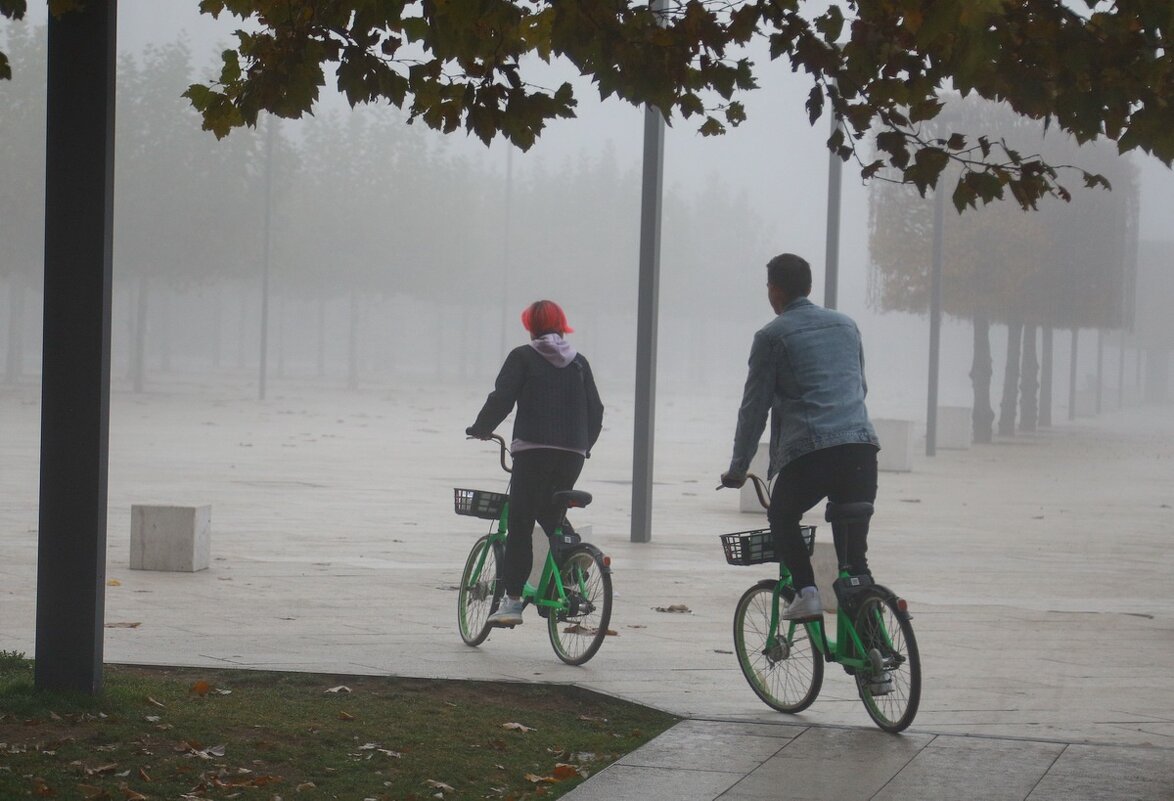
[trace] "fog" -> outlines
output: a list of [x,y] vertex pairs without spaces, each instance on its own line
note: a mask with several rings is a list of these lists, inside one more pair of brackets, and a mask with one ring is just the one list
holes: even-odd
[[[634,383],[642,111],[616,101],[598,102],[588,83],[577,78],[578,119],[552,122],[530,153],[405,124],[394,109],[350,109],[328,89],[313,120],[264,122],[257,131],[234,131],[223,143],[195,129],[195,117],[177,97],[190,80],[207,81],[234,24],[195,14],[195,0],[123,0],[118,41],[124,65],[136,71],[138,95],[120,86],[112,372],[114,391],[141,392],[178,380],[194,388],[223,375],[245,396],[255,396],[260,381],[262,286],[267,281],[266,382],[307,382],[353,389],[451,382],[489,385],[506,351],[525,337],[517,316],[528,302],[545,296],[563,304],[602,385],[627,394]],[[774,254],[788,250],[808,258],[815,272],[814,300],[823,300],[827,181],[826,120],[809,125],[804,108],[807,79],[759,56],[761,89],[746,98],[749,121],[719,138],[702,138],[691,121],[676,119],[666,135],[658,365],[662,398],[704,389],[737,400],[752,333],[769,319],[764,264]],[[857,320],[864,335],[872,414],[924,422],[928,363],[928,317],[879,311],[869,304],[868,191],[851,162],[844,167],[838,306]],[[0,271],[9,377],[33,381],[39,369],[39,267]],[[1084,329],[1078,351],[1078,390],[1087,397],[1099,387],[1108,405],[1140,394],[1142,361],[1129,338]],[[940,404],[970,406],[971,323],[946,316],[942,336]],[[1138,158],[1142,170],[1141,239],[1165,239],[1174,196],[1174,178],[1156,162]],[[1069,335],[1055,344],[1055,418],[1063,419],[1068,401]],[[187,44],[190,72],[161,73],[152,59],[181,41]],[[994,401],[1001,391],[1004,327],[994,326]],[[179,133],[146,130],[171,107],[185,128]],[[32,184],[24,196],[32,207],[43,202]],[[549,82],[573,78],[556,66]]]

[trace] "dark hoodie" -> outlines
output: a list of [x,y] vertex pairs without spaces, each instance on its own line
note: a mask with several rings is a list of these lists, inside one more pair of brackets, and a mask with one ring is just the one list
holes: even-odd
[[546,334],[510,352],[497,378],[494,389],[489,395],[472,428],[479,437],[491,434],[517,404],[513,433],[512,452],[535,448],[557,448],[589,455],[601,431],[603,408],[588,361],[558,334]]

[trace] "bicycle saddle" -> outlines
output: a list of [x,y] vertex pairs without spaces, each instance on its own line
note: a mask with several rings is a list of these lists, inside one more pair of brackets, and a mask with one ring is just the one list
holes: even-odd
[[590,504],[592,500],[592,496],[589,492],[574,490],[554,492],[553,501],[559,505],[564,505],[568,508],[583,508]]

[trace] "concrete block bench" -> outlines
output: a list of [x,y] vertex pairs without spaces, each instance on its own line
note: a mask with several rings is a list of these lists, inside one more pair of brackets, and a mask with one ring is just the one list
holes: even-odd
[[878,470],[893,472],[909,472],[912,468],[913,434],[913,422],[908,420],[875,418],[871,420],[877,435],[881,449],[878,455]]
[[191,572],[208,569],[210,560],[210,505],[191,507],[183,506],[131,505],[130,568],[140,570]]

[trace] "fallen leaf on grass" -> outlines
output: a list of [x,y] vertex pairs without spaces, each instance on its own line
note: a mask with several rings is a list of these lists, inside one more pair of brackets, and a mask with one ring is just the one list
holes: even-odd
[[508,722],[501,725],[503,729],[516,730],[525,733],[537,730],[523,724],[515,722]]
[[110,764],[101,765],[94,768],[85,768],[84,772],[87,776],[100,775],[104,775],[114,773],[118,767],[117,763],[108,763]]
[[448,784],[438,781],[430,779],[426,779],[425,782],[429,787],[440,790],[442,793],[451,792],[455,792],[455,788]]
[[141,622],[114,622],[110,623],[106,623],[104,628],[137,628],[141,626]]
[[654,611],[665,613],[691,613],[691,610],[685,604],[673,604],[666,607],[654,607]]
[[305,782],[300,784],[296,788],[296,792],[301,792],[315,789],[318,787],[312,782]]
[[48,798],[56,796],[56,791],[51,787],[47,783],[43,778],[37,777],[32,780],[33,787],[32,791],[35,796],[43,798]]
[[148,801],[148,797],[124,785],[120,788],[124,795],[126,801]]
[[564,763],[557,763],[552,771],[552,775],[556,781],[562,781],[574,777],[583,775],[585,778],[585,772],[577,766]]
[[164,704],[158,701],[152,697],[148,696],[146,699],[147,702],[152,705],[161,708],[166,708]]
[[350,721],[355,719],[355,717],[349,713],[345,711],[340,711],[338,714],[338,719],[345,721]]
[[156,723],[160,721],[161,717],[157,715],[148,715],[143,717],[147,722]]
[[528,781],[536,784],[541,783],[555,783],[557,780],[552,776],[539,776],[528,772],[524,777]]
[[138,773],[141,780],[148,783],[152,781],[150,776],[145,769],[140,767]]
[[194,693],[199,696],[202,697],[206,696],[212,688],[210,684],[204,680],[199,680],[190,686],[190,692]]
[[106,582],[106,586],[115,587],[121,586],[121,582],[116,579],[111,579]]
[[338,685],[338,686],[330,688],[324,691],[326,693],[350,693],[351,689],[344,685]]
[[80,784],[76,786],[82,794],[86,801],[112,801],[112,797],[110,796],[109,792],[102,788],[86,784]]

